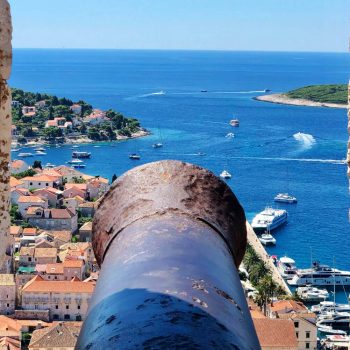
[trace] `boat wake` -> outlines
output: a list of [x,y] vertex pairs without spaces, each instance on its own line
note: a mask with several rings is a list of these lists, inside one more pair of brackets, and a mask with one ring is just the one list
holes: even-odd
[[230,157],[233,159],[245,159],[258,160],[279,161],[286,161],[303,162],[324,163],[341,165],[345,165],[346,164],[346,160],[325,159],[307,158],[296,158],[276,157]]
[[310,134],[307,134],[299,132],[293,135],[294,139],[304,146],[304,148],[311,148],[316,142],[315,138]]
[[166,95],[166,92],[162,90],[161,91],[150,93],[139,96],[140,98],[144,98],[154,96],[159,96]]

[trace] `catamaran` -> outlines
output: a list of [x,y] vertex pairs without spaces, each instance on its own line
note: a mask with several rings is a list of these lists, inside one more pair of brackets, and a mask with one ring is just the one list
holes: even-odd
[[297,268],[293,259],[286,256],[279,258],[279,260],[277,266],[277,268],[281,275],[284,279],[291,279],[296,274],[297,270]]
[[262,237],[259,237],[260,242],[264,245],[266,246],[267,245],[275,245],[276,243],[276,239],[269,233],[265,233],[260,236]]
[[254,217],[251,224],[254,230],[260,231],[271,230],[275,229],[285,223],[287,220],[288,215],[286,210],[279,209],[275,209],[268,207],[267,208],[258,214]]

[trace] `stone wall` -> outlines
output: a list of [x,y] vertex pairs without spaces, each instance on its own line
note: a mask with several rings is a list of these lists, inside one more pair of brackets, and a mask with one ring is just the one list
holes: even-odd
[[0,247],[0,272],[8,271],[9,265],[9,258],[6,257],[6,252],[9,247],[9,240],[10,218],[9,214],[10,202],[10,192],[9,183],[10,173],[9,169],[11,142],[11,126],[12,122],[11,113],[11,94],[7,82],[10,76],[12,59],[12,49],[11,45],[12,33],[12,28],[10,11],[10,7],[7,0],[0,0],[0,238],[1,242]]

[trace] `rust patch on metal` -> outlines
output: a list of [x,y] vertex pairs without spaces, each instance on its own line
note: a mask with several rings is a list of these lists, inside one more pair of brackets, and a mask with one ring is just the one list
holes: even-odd
[[93,246],[98,263],[101,264],[106,250],[116,235],[132,223],[146,217],[168,213],[177,213],[197,219],[207,224],[222,236],[233,256],[237,267],[240,263],[244,254],[247,242],[246,221],[244,212],[236,197],[226,183],[207,170],[198,166],[178,161],[160,161],[137,167],[129,171],[115,181],[110,190],[102,199],[93,221]]

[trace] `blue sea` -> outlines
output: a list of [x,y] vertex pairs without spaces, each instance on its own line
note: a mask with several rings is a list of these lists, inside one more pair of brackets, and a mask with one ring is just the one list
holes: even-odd
[[[15,50],[11,85],[28,91],[48,93],[77,100],[83,99],[100,109],[114,108],[128,116],[137,117],[145,127],[154,133],[148,137],[109,144],[83,145],[79,149],[92,152],[92,159],[87,161],[86,173],[111,178],[113,174],[120,175],[136,165],[162,159],[176,159],[197,164],[209,169],[218,175],[225,168],[232,174],[232,179],[227,181],[243,206],[249,219],[268,205],[276,206],[272,200],[277,193],[288,191],[298,198],[298,205],[278,205],[288,210],[289,222],[276,232],[277,246],[268,249],[269,253],[281,256],[285,254],[295,259],[299,267],[309,267],[312,258],[333,266],[333,258],[337,268],[350,270],[350,235],[349,215],[350,199],[345,165],[341,162],[346,156],[348,135],[346,110],[339,109],[289,106],[256,101],[252,97],[264,94],[265,88],[277,93],[312,84],[347,83],[350,75],[350,55],[343,53],[213,52],[181,51],[65,50],[24,50]],[[42,163],[63,164],[70,159],[71,152],[70,145],[62,148],[50,148]],[[227,123],[234,117],[240,119],[240,128],[233,128]],[[132,161],[127,156],[133,152],[141,153],[141,161]],[[152,149],[152,144],[162,140],[164,148]],[[232,140],[224,137],[230,131],[236,135]],[[340,300],[345,300],[344,293],[338,292]],[[198,156],[197,152],[204,152],[206,156]]]

